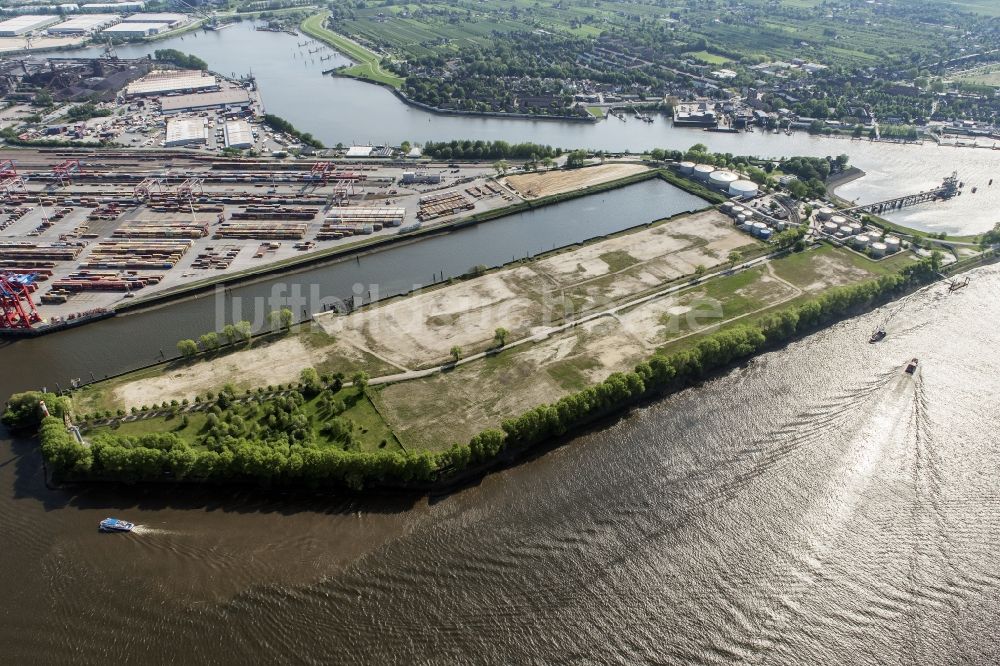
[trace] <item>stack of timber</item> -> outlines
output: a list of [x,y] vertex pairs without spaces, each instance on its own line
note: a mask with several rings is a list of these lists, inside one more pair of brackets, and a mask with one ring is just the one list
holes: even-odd
[[78,271],[52,283],[52,289],[56,292],[111,291],[119,291],[128,292],[159,283],[162,279],[162,275],[139,275],[132,273]]
[[27,242],[13,242],[9,243],[0,243],[0,268],[51,268],[59,261],[71,261],[77,258],[82,249],[83,245],[64,243],[38,244]]
[[461,211],[474,209],[474,204],[459,192],[452,191],[443,193],[425,196],[420,199],[420,206],[417,216],[419,220],[424,221],[454,214]]
[[191,240],[157,240],[153,241],[106,241],[98,243],[86,260],[80,264],[80,268],[92,269],[145,270],[168,270],[176,265],[193,244]]
[[296,220],[311,221],[319,211],[315,208],[295,207],[287,207],[271,204],[246,206],[231,215],[231,219],[236,220]]
[[288,239],[297,240],[301,239],[305,236],[308,224],[299,222],[238,222],[228,221],[222,223],[215,233],[215,238],[234,238],[272,240]]
[[127,224],[114,231],[112,235],[116,238],[158,238],[171,239],[175,238],[196,239],[209,235],[208,223],[191,221],[154,222],[148,221],[136,221]]

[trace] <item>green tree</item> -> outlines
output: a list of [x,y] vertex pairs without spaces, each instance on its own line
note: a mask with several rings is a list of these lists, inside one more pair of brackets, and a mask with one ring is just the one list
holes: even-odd
[[733,264],[736,264],[740,262],[742,258],[742,254],[736,250],[734,250],[729,253],[728,257],[728,261]]
[[232,324],[226,324],[223,329],[223,334],[231,345],[235,343],[239,338],[239,333],[236,327]]
[[236,323],[235,328],[237,334],[240,339],[245,341],[249,344],[252,339],[253,332],[251,322],[244,320],[242,320]]
[[177,348],[181,355],[189,358],[194,356],[199,352],[198,343],[191,339],[182,339],[177,344]]
[[450,354],[454,362],[458,362],[462,357],[462,351],[461,347],[457,346],[453,346],[450,351]]
[[495,330],[494,342],[495,340],[497,347],[503,348],[507,344],[507,340],[509,336],[509,332],[506,328],[500,327]]
[[587,155],[586,151],[580,150],[575,150],[570,153],[567,158],[566,163],[566,168],[578,168],[586,165]]
[[218,334],[214,332],[210,332],[203,335],[199,338],[200,343],[203,348],[208,351],[212,351],[218,349],[220,345],[220,342]]
[[364,393],[369,381],[369,375],[363,371],[359,371],[352,376],[352,382],[355,389],[357,389],[358,394],[362,394]]

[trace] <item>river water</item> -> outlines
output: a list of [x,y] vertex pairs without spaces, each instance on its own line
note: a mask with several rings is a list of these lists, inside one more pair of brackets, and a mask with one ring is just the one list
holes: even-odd
[[[226,75],[251,73],[257,78],[266,110],[288,119],[304,131],[310,131],[328,145],[360,143],[373,144],[459,139],[530,141],[562,147],[641,151],[653,148],[684,149],[701,142],[715,152],[775,157],[849,155],[852,163],[870,175],[838,188],[838,195],[864,204],[935,187],[955,170],[968,187],[964,195],[947,202],[906,209],[887,215],[892,221],[927,230],[966,234],[981,233],[1000,221],[1000,182],[991,188],[987,183],[1000,173],[1000,150],[904,145],[812,136],[802,131],[791,136],[757,133],[725,134],[673,127],[664,117],[651,124],[611,119],[596,124],[438,115],[407,106],[385,88],[345,78],[325,76],[321,72],[350,62],[327,47],[310,55],[319,45],[305,37],[257,31],[247,22],[218,32],[197,31],[151,44],[118,47],[120,57],[139,57],[160,48],[173,48],[202,57],[212,69]],[[70,53],[97,56],[101,49],[92,48]]]
[[[974,270],[970,287],[952,294],[939,284],[879,311],[831,327],[692,389],[641,408],[553,451],[442,498],[291,498],[258,491],[47,489],[35,444],[0,432],[0,529],[5,536],[0,585],[0,636],[5,663],[638,663],[995,663],[1000,575],[996,422],[1000,267]],[[661,183],[646,183],[361,258],[282,277],[287,284],[319,284],[321,296],[349,296],[355,284],[378,283],[384,294],[462,271],[477,263],[497,263],[690,208],[691,202]],[[214,326],[216,303],[208,297],[0,348],[0,393],[124,370],[155,360],[159,349]],[[991,152],[875,146],[889,164],[930,165],[932,155],[992,156]],[[99,535],[95,524],[109,514],[141,524],[133,535]],[[225,307],[271,294],[271,280],[229,293]],[[870,330],[889,316],[889,337],[877,346],[865,343]],[[536,123],[552,132],[602,132],[601,128]],[[900,365],[914,355],[922,360],[917,378],[903,376]],[[208,44],[219,35],[186,36],[183,45]],[[318,86],[365,85],[317,77]],[[805,137],[766,137],[778,141],[815,141]],[[221,32],[238,38],[243,27]]]
[[[834,326],[699,386],[645,407],[555,450],[451,495],[432,499],[291,499],[255,492],[52,490],[45,488],[38,454],[30,441],[0,441],[0,525],[7,536],[0,590],[0,634],[7,663],[641,663],[995,663],[1000,561],[1000,489],[994,479],[1000,456],[994,437],[1000,391],[996,348],[1000,268],[975,270],[970,287],[950,295],[941,284],[877,312]],[[95,523],[107,515],[123,515],[142,524],[137,535],[99,535]],[[887,340],[875,346],[865,343],[870,329],[893,312]],[[918,377],[904,376],[900,364],[914,355],[921,357]]]

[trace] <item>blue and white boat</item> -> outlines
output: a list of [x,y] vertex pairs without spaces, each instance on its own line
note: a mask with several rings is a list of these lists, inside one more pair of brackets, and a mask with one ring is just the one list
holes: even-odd
[[100,531],[107,532],[127,532],[132,531],[135,525],[131,522],[109,517],[101,521],[99,527]]

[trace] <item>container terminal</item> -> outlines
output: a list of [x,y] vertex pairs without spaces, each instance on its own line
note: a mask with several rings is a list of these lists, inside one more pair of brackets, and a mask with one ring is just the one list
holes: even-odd
[[471,214],[508,206],[521,200],[517,192],[495,177],[489,165],[451,165],[420,162],[421,177],[414,177],[415,163],[389,160],[233,159],[165,150],[100,152],[59,149],[0,150],[0,305],[0,334],[43,332],[106,315],[128,299],[146,296],[351,244],[363,238],[395,235],[442,225]]

